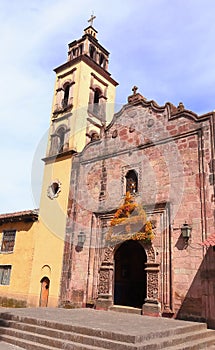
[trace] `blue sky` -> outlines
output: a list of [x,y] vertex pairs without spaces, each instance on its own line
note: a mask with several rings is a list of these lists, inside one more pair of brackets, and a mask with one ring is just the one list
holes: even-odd
[[215,84],[215,0],[143,0],[135,3],[128,0],[109,0],[106,4],[102,1],[66,0],[0,0],[1,66],[1,109],[0,113],[1,127],[1,168],[0,209],[1,213],[35,208],[39,206],[40,184],[42,164],[39,160],[46,152],[43,146],[46,142],[49,123],[55,76],[53,69],[67,60],[67,44],[72,41],[81,37],[93,10],[97,17],[94,23],[100,43],[110,51],[109,71],[118,82],[116,102],[120,104],[125,103],[133,85],[137,85],[140,92],[148,99],[154,99],[158,104],[162,105],[169,101],[177,105],[181,100],[186,108],[200,114],[215,110],[214,88]]

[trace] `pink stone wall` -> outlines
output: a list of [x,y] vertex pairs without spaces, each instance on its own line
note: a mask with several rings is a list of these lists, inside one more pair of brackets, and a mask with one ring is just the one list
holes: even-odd
[[[212,248],[207,252],[200,244],[207,236],[214,232],[214,119],[213,113],[200,118],[188,111],[173,113],[168,103],[164,108],[143,100],[138,105],[126,105],[123,110],[115,116],[112,123],[106,130],[102,139],[89,144],[82,153],[74,157],[71,180],[69,215],[68,219],[62,280],[61,303],[66,301],[80,305],[94,301],[98,295],[99,272],[107,243],[105,237],[111,216],[123,201],[125,193],[126,180],[125,176],[128,170],[134,169],[138,175],[138,191],[135,195],[136,201],[144,207],[150,219],[156,220],[156,237],[153,243],[156,253],[156,261],[160,264],[159,281],[159,298],[163,314],[168,313],[177,317],[201,320],[210,320],[211,325],[215,319],[214,297],[215,275],[210,272],[215,260],[215,253]],[[180,226],[186,222],[192,226],[191,238],[187,244],[181,236]],[[86,233],[86,241],[82,250],[77,247],[79,231]]]

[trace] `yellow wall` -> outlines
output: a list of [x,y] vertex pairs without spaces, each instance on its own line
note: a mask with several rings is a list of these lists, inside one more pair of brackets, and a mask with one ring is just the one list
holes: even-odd
[[[86,132],[88,124],[87,120],[88,114],[88,108],[90,89],[92,75],[91,74],[92,72],[98,79],[94,78],[94,81],[99,88],[104,92],[105,87],[104,83],[108,85],[107,90],[106,110],[106,114],[107,124],[111,121],[114,113],[115,91],[115,86],[106,79],[100,74],[96,72],[89,66],[85,62],[81,61],[73,66],[65,69],[63,72],[64,78],[59,81],[61,81],[60,85],[63,86],[69,79],[74,80],[75,83],[72,88],[73,90],[73,105],[71,121],[71,131],[70,135],[69,148],[80,152],[84,147],[89,140],[86,136]],[[57,94],[55,93],[54,95],[52,111],[53,112],[55,108],[57,101]],[[61,71],[56,77],[55,92],[58,86],[59,86],[58,79],[62,74]],[[74,68],[76,68],[75,72],[71,74],[68,73]],[[49,140],[47,154],[50,147],[50,138]],[[95,130],[97,127],[91,126],[90,128]],[[61,114],[56,120],[61,118]],[[98,122],[98,120],[94,119],[94,121]]]
[[48,277],[50,281],[49,292],[48,305],[46,306],[53,307],[58,307],[58,300],[60,289],[60,283],[62,267],[62,260],[64,243],[62,239],[55,236],[49,231],[44,223],[40,221],[39,226],[39,230],[35,247],[35,251],[34,255],[33,266],[31,276],[31,282],[29,292],[28,302],[29,306],[39,306],[40,298],[41,283],[40,282],[43,277]]
[[[71,155],[67,158],[60,158],[58,161],[56,158],[55,162],[45,164],[40,206],[39,216],[39,220],[46,226],[49,231],[58,237],[60,236],[62,239],[64,237],[65,229],[64,231],[67,211],[67,207],[69,191],[70,183],[71,161]],[[57,198],[51,199],[48,197],[47,192],[49,186],[54,180],[58,180],[61,184],[61,190]]]
[[[65,232],[66,224],[67,206],[69,191],[71,164],[71,155],[70,158],[65,158],[45,165],[43,183],[40,206],[39,219],[39,224],[35,246],[32,272],[31,277],[31,282],[29,294],[29,306],[39,306],[40,290],[40,282],[43,277],[47,276],[50,280],[49,297],[48,306],[53,307],[58,306],[58,299],[60,291],[60,281],[61,277]],[[51,182],[57,180],[59,180],[61,184],[61,190],[57,198],[51,199],[47,196],[47,189]],[[44,265],[46,268],[43,269]]]
[[[78,81],[79,87],[77,83],[76,89],[74,89],[74,108],[73,112],[75,117],[73,120],[74,122],[72,130],[74,130],[74,138],[72,143],[75,149],[79,152],[83,149],[86,143],[86,136],[85,136],[88,124],[87,119],[87,114],[89,98],[90,88],[91,73],[95,73],[96,77],[97,77],[105,83],[108,84],[107,93],[107,99],[106,104],[108,113],[106,114],[107,120],[107,124],[110,122],[113,116],[114,112],[115,91],[115,87],[110,83],[102,76],[96,72],[94,72],[85,62],[80,62],[78,71],[79,73]],[[104,90],[104,85],[95,78],[94,81],[98,87],[100,87],[103,92]],[[90,128],[96,130],[95,126],[91,125]],[[93,120],[99,123],[97,119]],[[89,138],[87,141],[89,142]]]
[[4,230],[16,230],[15,244],[13,252],[0,252],[0,265],[12,265],[10,280],[10,285],[0,285],[0,296],[20,300],[27,300],[30,286],[30,280],[29,276],[31,275],[33,261],[35,241],[37,233],[38,222],[31,223],[19,222],[12,223],[7,223],[0,226],[0,242],[2,242],[2,236]]

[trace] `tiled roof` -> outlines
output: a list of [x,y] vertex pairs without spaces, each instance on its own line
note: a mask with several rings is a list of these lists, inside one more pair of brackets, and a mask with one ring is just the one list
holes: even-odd
[[39,210],[37,209],[33,209],[35,210],[30,210],[22,211],[11,213],[0,214],[0,224],[1,224],[9,222],[14,222],[25,221],[30,222],[38,220],[38,216]]
[[215,233],[213,234],[211,234],[206,240],[201,243],[201,245],[208,247],[211,246],[215,246]]

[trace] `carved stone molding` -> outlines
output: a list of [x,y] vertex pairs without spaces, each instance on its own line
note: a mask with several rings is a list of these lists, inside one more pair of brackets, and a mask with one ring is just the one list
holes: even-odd
[[98,291],[99,295],[103,294],[103,295],[107,294],[105,295],[109,294],[109,270],[102,270],[100,271],[99,280],[99,286]]
[[152,244],[146,244],[141,242],[141,244],[143,247],[146,253],[147,257],[147,262],[150,263],[154,263],[155,261],[155,252],[154,248]]
[[146,266],[145,270],[147,275],[147,294],[145,302],[142,309],[143,314],[147,315],[156,316],[160,316],[161,314],[161,306],[159,300],[158,301],[159,295],[159,278],[158,280],[159,274],[159,263],[151,262],[149,262],[145,264]]
[[146,267],[145,270],[147,274],[147,300],[152,300],[157,301],[158,299],[158,294],[159,296],[158,290],[159,286],[158,285],[159,264],[157,263],[145,263]]
[[114,268],[113,259],[113,253],[114,249],[111,247],[106,247],[104,253],[104,258],[101,265],[99,272],[98,296],[98,299],[96,303],[96,308],[99,309],[107,309],[111,306],[113,305],[113,272]]
[[112,247],[108,247],[105,249],[104,256],[104,263],[113,263],[113,256],[114,248]]

